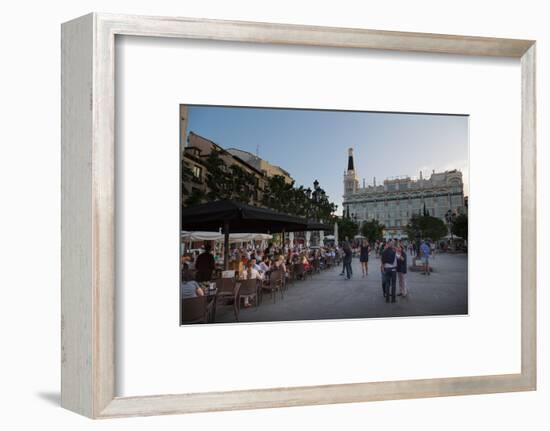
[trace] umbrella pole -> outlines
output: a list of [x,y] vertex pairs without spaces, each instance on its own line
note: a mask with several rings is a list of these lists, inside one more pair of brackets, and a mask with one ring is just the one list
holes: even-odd
[[229,223],[228,221],[224,221],[224,229],[223,227],[224,235],[224,270],[228,270],[229,268]]

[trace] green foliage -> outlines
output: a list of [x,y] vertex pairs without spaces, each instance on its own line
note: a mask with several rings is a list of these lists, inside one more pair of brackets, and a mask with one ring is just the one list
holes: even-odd
[[207,157],[204,162],[207,170],[206,179],[205,181],[209,191],[206,198],[211,201],[231,198],[233,183],[223,160],[221,159],[219,151],[214,149]]
[[358,224],[348,218],[344,217],[338,220],[338,237],[340,241],[348,240],[352,240],[359,230]]
[[194,188],[186,199],[184,199],[184,204],[187,206],[191,206],[196,205],[201,203],[205,200],[206,196],[204,192],[202,190]]
[[183,198],[184,196],[188,196],[191,194],[191,190],[187,185],[193,181],[194,180],[194,176],[192,171],[188,164],[184,161],[182,161],[181,164],[181,185],[182,183],[181,191]]
[[231,174],[230,178],[229,195],[231,199],[247,204],[251,202],[258,185],[255,175],[246,171],[237,165],[232,165],[230,168]]
[[460,214],[453,219],[451,226],[451,230],[452,234],[463,239],[467,240],[468,236],[468,216],[464,214]]
[[374,220],[364,222],[361,228],[361,234],[366,237],[369,242],[374,242],[377,240],[383,240],[383,231],[385,227],[382,223],[381,225],[378,220]]
[[295,187],[294,182],[290,183],[286,182],[284,177],[277,175],[265,178],[265,184],[262,188],[256,175],[235,164],[227,166],[221,155],[221,151],[214,149],[204,160],[206,171],[204,182],[209,192],[204,193],[196,189],[189,190],[189,183],[198,181],[193,175],[192,171],[186,163],[182,162],[181,176],[182,186],[182,201],[187,206],[210,201],[229,199],[249,204],[257,203],[260,198],[260,205],[277,211],[331,224],[335,218],[334,214],[338,206],[329,201],[329,197],[318,189],[316,193],[316,198],[302,186]]
[[291,208],[295,199],[295,194],[293,184],[290,184],[285,181],[284,177],[277,175],[267,178],[266,186],[263,191],[262,200],[262,204],[267,207],[285,213],[291,213]]
[[406,227],[406,231],[409,239],[413,240],[417,238],[428,239],[435,241],[439,240],[447,234],[447,228],[445,224],[441,219],[428,215],[413,215]]

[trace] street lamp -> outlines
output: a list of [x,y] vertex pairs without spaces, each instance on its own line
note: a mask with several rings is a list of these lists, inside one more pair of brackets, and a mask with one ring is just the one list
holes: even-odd
[[452,231],[452,224],[456,216],[456,214],[450,209],[446,212],[445,217],[445,219],[448,225],[449,232],[451,236],[451,244],[452,244],[454,239]]

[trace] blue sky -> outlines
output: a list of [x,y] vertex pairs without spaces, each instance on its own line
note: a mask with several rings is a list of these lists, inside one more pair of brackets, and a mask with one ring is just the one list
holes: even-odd
[[225,148],[237,148],[257,154],[262,158],[287,170],[299,185],[310,186],[316,178],[340,211],[343,191],[343,174],[347,167],[347,150],[354,147],[355,167],[361,186],[364,177],[367,184],[372,184],[374,176],[378,185],[386,178],[406,175],[417,178],[421,169],[425,177],[430,175],[432,170],[461,169],[465,185],[465,194],[468,195],[468,117],[443,115],[279,109],[199,106],[190,106],[189,112],[188,132],[192,131],[215,142]]

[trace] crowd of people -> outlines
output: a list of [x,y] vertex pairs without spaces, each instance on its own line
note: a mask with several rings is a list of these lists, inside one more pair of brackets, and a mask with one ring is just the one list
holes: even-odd
[[[341,276],[350,281],[353,275],[352,262],[354,256],[358,256],[363,278],[369,275],[369,256],[373,255],[380,260],[380,270],[383,294],[386,302],[396,302],[396,296],[408,296],[407,279],[408,256],[420,258],[422,265],[422,274],[430,275],[430,257],[435,256],[435,244],[427,241],[409,242],[398,240],[376,241],[371,244],[366,240],[350,242],[346,241],[340,245],[332,244],[314,247],[306,247],[302,244],[280,246],[270,243],[264,248],[253,243],[231,249],[229,256],[229,267],[240,280],[257,279],[264,280],[270,272],[281,270],[287,279],[291,276],[290,269],[292,265],[302,263],[305,272],[311,272],[316,264],[320,270],[331,263],[342,263]],[[207,243],[201,252],[188,252],[183,255],[181,261],[181,298],[189,298],[205,294],[199,284],[219,277],[223,266],[222,252],[215,253]],[[398,284],[400,292],[396,292]]]
[[[371,253],[380,260],[380,270],[383,294],[386,302],[396,303],[396,296],[408,296],[407,280],[408,256],[420,258],[422,265],[422,275],[431,275],[430,258],[435,256],[436,250],[435,243],[423,240],[416,242],[408,242],[390,239],[386,241],[376,241],[371,245],[366,239],[358,243],[345,242],[342,247],[343,255],[343,264],[341,274],[347,281],[352,278],[353,272],[351,263],[354,255],[359,255],[359,259],[363,277],[368,276],[368,264]],[[395,291],[399,284],[399,292]]]
[[[291,278],[290,269],[292,265],[301,263],[306,273],[313,271],[314,265],[318,265],[319,269],[325,267],[329,261],[339,262],[341,258],[341,249],[333,246],[326,246],[314,248],[306,247],[302,244],[281,247],[270,243],[265,248],[252,243],[245,246],[237,247],[230,250],[228,267],[234,272],[239,280],[254,279],[264,280],[273,271],[281,270],[286,279]],[[221,252],[213,253],[210,245],[206,244],[201,252],[185,252],[181,259],[181,298],[200,296],[204,294],[199,284],[219,277],[223,266],[223,258]],[[245,301],[245,307],[249,306]]]

